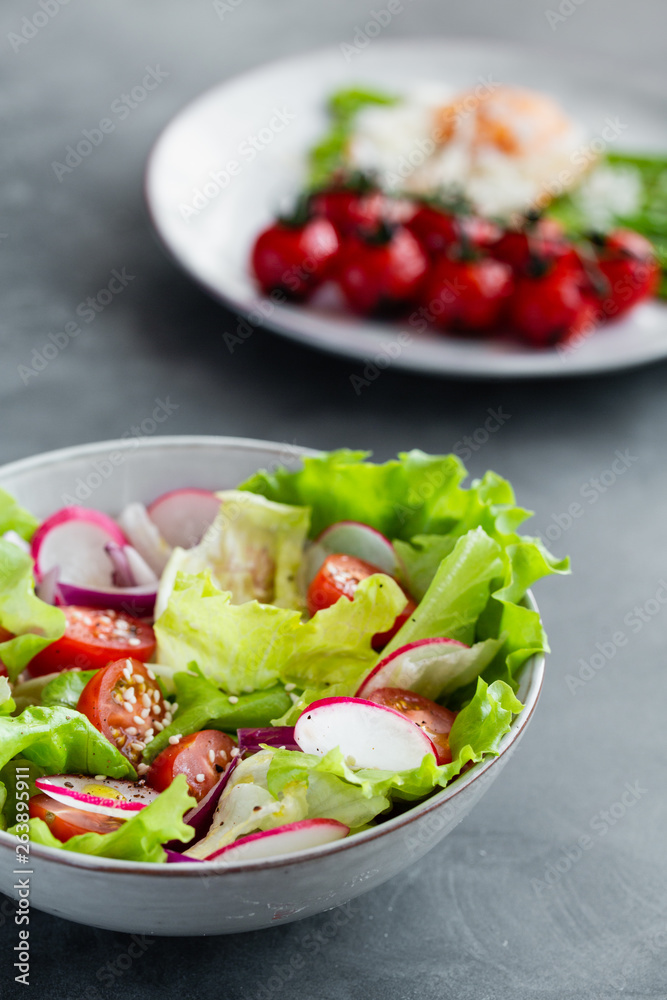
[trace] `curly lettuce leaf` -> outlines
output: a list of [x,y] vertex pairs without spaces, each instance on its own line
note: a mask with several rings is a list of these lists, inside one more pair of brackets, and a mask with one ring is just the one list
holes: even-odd
[[289,696],[281,684],[266,690],[234,697],[234,701],[206,678],[186,672],[179,672],[174,675],[175,694],[178,707],[172,722],[156,735],[146,748],[142,760],[149,763],[164,749],[168,746],[170,737],[179,734],[186,736],[204,729],[216,729],[231,733],[240,728],[258,728],[270,725],[272,719],[292,706]]
[[0,538],[0,627],[13,636],[0,644],[0,659],[6,666],[10,680],[14,680],[32,658],[49,644],[63,635],[65,631],[65,615],[61,609],[45,603],[34,594],[33,559],[13,543]]
[[65,670],[59,673],[43,687],[41,694],[41,705],[50,707],[59,706],[76,709],[79,699],[84,688],[97,671],[93,670],[83,671],[84,670],[72,671]]
[[10,715],[15,710],[16,704],[12,696],[11,688],[6,677],[0,675],[0,716],[5,715]]
[[366,579],[358,588],[352,602],[344,598],[331,607],[320,611],[304,624],[298,612],[250,601],[241,605],[232,604],[228,593],[220,593],[206,573],[195,577],[178,577],[167,608],[155,625],[158,642],[158,660],[168,665],[182,665],[194,660],[206,677],[232,694],[268,689],[280,681],[303,687],[345,682],[353,686],[373,664],[377,657],[371,645],[374,634],[389,629],[406,602],[404,594],[394,580],[380,573]]
[[20,754],[44,769],[44,773],[52,774],[65,773],[102,774],[112,777],[136,779],[136,773],[130,761],[95,728],[84,715],[74,710],[61,707],[29,707],[16,717],[0,716],[0,768],[13,758]]
[[307,508],[272,502],[261,496],[235,490],[216,493],[221,505],[218,515],[198,545],[187,550],[176,547],[161,578],[156,609],[158,617],[166,607],[177,573],[194,575],[207,571],[218,588],[231,594],[232,603],[239,604],[255,600],[262,603],[302,611],[305,607],[305,598],[300,585],[299,571],[309,526],[309,512]]
[[[509,731],[513,717],[523,708],[510,687],[500,680],[488,685],[479,677],[472,700],[457,716],[450,734],[450,744],[453,759],[451,763],[438,766],[432,754],[425,755],[419,767],[401,772],[372,769],[352,770],[345,762],[340,749],[336,748],[323,757],[285,750],[274,751],[267,775],[267,787],[274,796],[279,796],[285,788],[296,782],[314,785],[318,814],[345,822],[352,827],[364,825],[391,806],[395,799],[411,801],[422,798],[439,787],[445,787],[468,762],[478,762],[488,755],[497,755],[504,735]],[[328,777],[332,796],[330,804],[320,812],[320,796],[324,797],[318,786],[321,774]],[[371,814],[370,802],[377,811]]]
[[[39,819],[30,819],[29,832],[31,841],[47,846],[69,851],[101,857],[142,862],[163,862],[167,859],[162,845],[174,840],[186,843],[194,836],[194,829],[183,821],[183,816],[197,803],[189,793],[185,775],[179,773],[168,788],[144,809],[125,822],[115,831],[107,834],[89,833],[74,836],[64,843],[54,837],[45,822]],[[9,832],[18,832],[16,826]]]
[[34,516],[18,504],[12,496],[4,490],[0,488],[0,536],[9,531],[14,531],[26,541],[30,541],[40,523]]

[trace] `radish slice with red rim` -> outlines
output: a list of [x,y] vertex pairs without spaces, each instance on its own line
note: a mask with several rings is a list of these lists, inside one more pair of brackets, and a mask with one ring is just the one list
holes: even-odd
[[219,512],[221,503],[212,491],[195,488],[185,488],[171,491],[162,495],[149,505],[147,513],[167,543],[173,547],[191,548],[199,543]]
[[338,747],[349,767],[374,768],[392,771],[408,770],[419,766],[426,755],[430,753],[437,759],[437,752],[431,740],[419,726],[394,709],[357,698],[331,697],[312,703],[297,720],[294,733],[295,741],[303,752],[321,757]]
[[303,820],[265,831],[250,834],[214,852],[205,859],[207,861],[216,860],[221,863],[234,864],[274,857],[310,849],[332,843],[347,836],[350,831],[349,827],[333,819],[320,818]]
[[461,671],[462,663],[470,658],[470,648],[463,643],[449,638],[428,638],[407,644],[394,651],[378,663],[361,684],[356,694],[358,698],[368,698],[375,690],[388,687],[407,689],[433,700],[439,698],[447,686],[449,680],[456,677]]
[[56,775],[36,779],[35,784],[38,789],[60,802],[80,810],[127,819],[135,815],[157,798],[159,793],[147,786],[123,780],[106,777],[97,778],[81,775]]
[[138,617],[149,616],[153,612],[157,591],[157,581],[132,587],[116,587],[113,581],[114,566],[107,551],[108,546],[116,547],[113,551],[122,550],[125,559],[126,539],[116,522],[102,512],[74,506],[65,508],[48,518],[36,532],[32,542],[32,551],[37,577],[40,581],[50,569],[59,566],[58,590],[64,603],[124,611]]

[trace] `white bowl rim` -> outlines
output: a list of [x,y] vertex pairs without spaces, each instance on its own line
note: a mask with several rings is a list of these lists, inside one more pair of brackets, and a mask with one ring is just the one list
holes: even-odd
[[[535,710],[543,685],[546,659],[544,654],[534,654],[524,665],[524,670],[532,668],[531,682],[524,698],[524,708],[512,721],[510,730],[502,738],[497,755],[481,761],[453,780],[450,785],[395,817],[382,822],[378,826],[333,843],[270,858],[224,865],[211,861],[172,863],[140,862],[98,857],[45,846],[30,842],[30,853],[38,858],[76,868],[101,872],[112,871],[138,876],[199,877],[207,874],[221,876],[274,868],[299,863],[352,848],[357,844],[366,843],[409,824],[452,800],[501,760],[523,733]],[[77,445],[41,453],[0,466],[0,478],[36,469],[70,459],[98,453],[102,449],[106,451],[145,448],[211,447],[220,446],[248,451],[269,451],[282,446],[277,442],[238,437],[195,435],[172,435],[130,439],[126,438]],[[0,830],[0,848],[16,847],[16,837]],[[322,453],[317,449],[291,445],[293,453],[303,456],[312,456]],[[529,610],[539,611],[530,589],[524,599]]]

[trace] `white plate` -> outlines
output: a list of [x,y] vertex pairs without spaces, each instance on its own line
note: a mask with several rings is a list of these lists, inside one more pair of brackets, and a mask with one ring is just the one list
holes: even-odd
[[[358,375],[369,360],[380,368],[390,365],[433,374],[494,377],[565,376],[617,370],[667,357],[667,306],[656,302],[641,306],[625,319],[608,324],[576,349],[537,351],[511,345],[409,333],[406,326],[362,320],[320,307],[277,305],[258,295],[247,266],[255,234],[274,217],[278,206],[298,191],[305,174],[305,152],[326,127],[325,100],[337,87],[361,82],[400,93],[418,81],[434,80],[463,89],[486,79],[538,88],[553,95],[597,137],[610,117],[623,125],[616,149],[643,151],[667,150],[667,100],[582,57],[574,66],[543,51],[474,42],[409,40],[394,42],[374,41],[350,58],[339,46],[266,66],[210,90],[182,111],[162,134],[151,155],[147,170],[147,199],[158,232],[177,261],[209,291],[239,313],[304,344],[359,359]],[[235,321],[225,333],[240,342],[249,327]]]

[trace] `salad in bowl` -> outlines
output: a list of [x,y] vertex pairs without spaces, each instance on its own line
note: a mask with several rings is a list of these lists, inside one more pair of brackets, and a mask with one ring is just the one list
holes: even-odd
[[40,521],[3,490],[0,494],[0,783],[1,826],[26,853],[35,845],[94,858],[193,869],[204,862],[223,869],[316,849],[372,830],[463,777],[477,763],[492,759],[523,707],[517,695],[523,667],[548,646],[540,615],[525,597],[532,584],[545,575],[569,571],[538,539],[518,533],[529,512],[517,505],[510,483],[491,471],[465,488],[466,471],[457,456],[433,456],[415,450],[379,465],[361,451],[304,454],[299,467],[256,472],[233,489],[210,490],[177,482],[147,504],[135,498],[111,514],[71,502]]

